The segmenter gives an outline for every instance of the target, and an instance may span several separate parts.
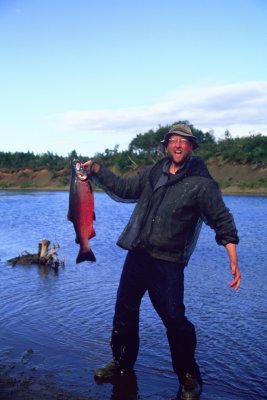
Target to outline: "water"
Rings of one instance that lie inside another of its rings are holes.
[[[116,203],[103,193],[95,193],[96,217],[95,227],[97,236],[90,241],[97,259],[96,263],[75,264],[78,247],[74,242],[74,231],[71,223],[66,220],[68,204],[68,192],[9,192],[1,191],[0,196],[0,266],[1,270],[0,289],[0,364],[6,364],[14,371],[25,370],[54,382],[60,387],[82,394],[90,399],[99,400],[110,399],[114,388],[110,385],[97,385],[93,378],[93,371],[111,358],[109,342],[116,291],[125,253],[115,243],[130,215],[133,205]],[[186,271],[185,298],[188,318],[196,325],[198,338],[197,358],[200,364],[205,384],[202,400],[226,399],[267,399],[266,349],[266,325],[267,319],[266,304],[266,250],[267,232],[266,227],[267,197],[226,196],[225,200],[235,217],[241,239],[238,249],[241,269],[243,273],[242,286],[237,294],[226,287],[231,278],[225,249],[216,245],[213,231],[205,226],[202,230],[196,250]],[[176,377],[172,371],[169,350],[164,328],[146,296],[142,301],[140,330],[141,342],[136,368],[140,399],[164,400],[173,398],[179,386]],[[65,258],[65,268],[60,267],[57,274],[52,270],[33,266],[11,266],[5,262],[25,250],[31,253],[37,252],[37,244],[42,237],[60,244],[59,258]]]

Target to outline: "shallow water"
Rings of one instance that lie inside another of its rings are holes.
[[[0,266],[1,270],[0,291],[0,365],[5,363],[14,371],[22,369],[47,378],[65,389],[81,393],[91,399],[101,400],[110,399],[115,388],[110,385],[97,385],[93,378],[93,369],[103,364],[111,358],[109,346],[110,334],[116,291],[124,258],[127,253],[114,244],[130,215],[133,205],[116,203],[103,193],[95,193],[96,213],[96,237],[91,240],[91,246],[97,258],[97,263],[75,264],[78,247],[74,242],[74,231],[71,223],[66,220],[68,204],[68,192],[9,192],[1,191],[0,196]],[[243,273],[242,286],[238,293],[233,293],[227,286],[231,278],[225,249],[216,245],[213,231],[204,225],[196,250],[186,271],[185,296],[188,317],[196,326],[198,338],[197,358],[201,368],[204,380],[203,400],[226,399],[267,399],[266,346],[267,321],[266,300],[266,253],[267,231],[266,227],[267,197],[226,196],[225,200],[235,217],[241,240],[238,249],[241,269]],[[171,399],[177,391],[178,383],[175,375],[172,371],[169,350],[164,328],[146,296],[142,301],[140,324],[141,345],[136,367],[136,372],[140,399]],[[37,252],[38,242],[43,237],[60,244],[59,258],[65,258],[65,267],[60,267],[56,274],[53,270],[34,266],[10,266],[6,261],[26,250],[31,253]]]

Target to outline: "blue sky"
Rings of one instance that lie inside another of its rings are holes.
[[[32,151],[37,154],[48,151],[65,156],[75,149],[78,153],[92,157],[96,153],[119,146],[119,150],[124,150],[136,135],[179,120],[188,120],[197,128],[207,131],[213,130],[216,138],[223,137],[225,130],[229,130],[233,137],[261,133],[267,136],[267,4],[266,0],[186,0],[137,0],[133,1],[111,0],[75,0],[0,0],[0,113],[1,151]]]

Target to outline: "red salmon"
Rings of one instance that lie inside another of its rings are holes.
[[[71,178],[70,183],[69,204],[68,219],[73,223],[76,234],[76,243],[80,244],[80,249],[76,261],[78,263],[85,261],[97,261],[89,245],[88,240],[96,235],[93,225],[93,220],[95,219],[94,206],[94,199],[92,187],[87,177],[87,172],[81,165],[80,161],[75,159],[71,161]]]

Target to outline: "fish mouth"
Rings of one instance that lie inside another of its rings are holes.
[[[78,175],[77,173],[77,178],[78,176],[79,180],[83,181],[87,180],[87,174],[88,173],[84,174],[79,173]]]

